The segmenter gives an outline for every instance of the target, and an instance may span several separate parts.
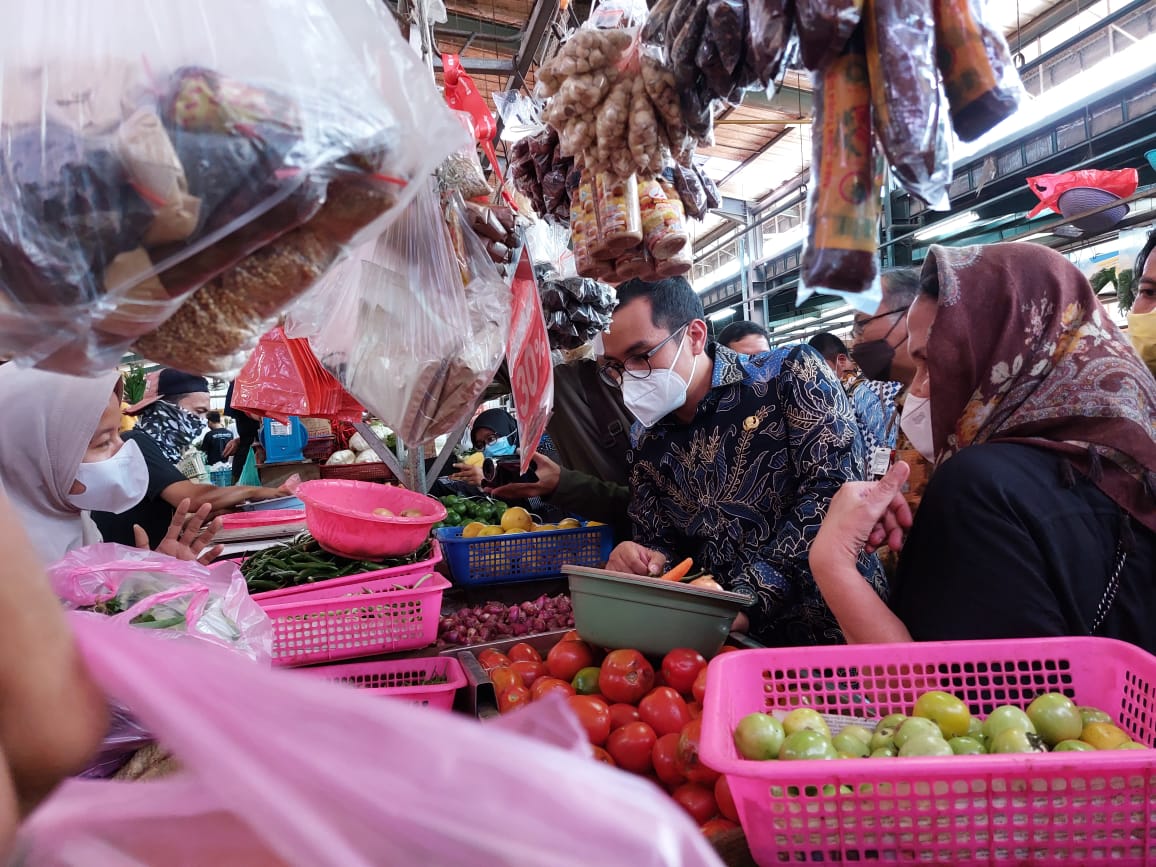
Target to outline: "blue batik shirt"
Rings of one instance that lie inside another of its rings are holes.
[[[899,429],[895,399],[904,386],[898,382],[881,382],[865,380],[851,384],[850,395],[855,414],[864,440],[867,461],[876,448],[895,449]]]
[[[749,595],[750,636],[770,646],[840,643],[844,639],[810,572],[807,555],[832,498],[843,483],[862,479],[865,452],[850,400],[822,358],[811,346],[799,345],[748,357],[716,345],[707,349],[714,362],[712,385],[689,425],[669,416],[649,430],[636,423],[632,431],[630,515],[636,543],[666,554],[673,563],[690,556],[727,589]],[[886,598],[886,580],[876,556],[860,555],[859,569],[880,596]]]

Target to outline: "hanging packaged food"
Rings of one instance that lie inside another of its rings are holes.
[[[667,260],[681,252],[689,242],[689,235],[686,229],[685,216],[681,201],[672,184],[659,178],[651,178],[639,182],[639,195],[645,247],[655,260]]]
[[[571,185],[570,200],[570,219],[571,241],[576,272],[583,277],[593,276],[596,271],[596,261],[591,252],[591,239],[592,229],[579,194],[581,183],[580,175],[576,171],[571,177],[577,176],[579,180]]]
[[[862,39],[855,38],[842,55],[813,77],[815,107],[811,185],[808,206],[808,234],[801,266],[801,281],[807,288],[859,293],[868,289],[878,275],[877,244],[880,199],[876,183],[867,64]]]
[[[859,23],[861,19],[863,0],[795,0],[795,20],[800,42],[801,59],[805,67],[814,72],[822,71],[840,56]]]
[[[652,268],[650,257],[644,244],[640,244],[624,253],[615,261],[615,275],[620,282],[635,278],[641,277],[645,274],[649,273]]]
[[[655,261],[655,278],[662,278],[684,276],[692,270],[694,262],[692,245],[688,242],[678,253],[665,260]]]
[[[643,242],[643,234],[636,176],[624,179],[616,178],[605,172],[595,175],[594,184],[598,239],[597,248],[591,251],[599,258],[613,258]]]
[[[1024,93],[1022,84],[1003,36],[989,19],[983,3],[978,0],[934,0],[936,50],[940,68],[950,105],[954,130],[961,141],[971,141],[978,138],[1015,112]]]

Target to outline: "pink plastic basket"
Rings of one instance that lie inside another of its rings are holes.
[[[467,679],[460,663],[452,657],[431,657],[400,660],[387,660],[318,667],[304,670],[335,682],[343,683],[372,693],[442,710],[452,710],[456,691],[467,684]],[[426,684],[432,677],[445,677],[446,683]]]
[[[451,585],[442,575],[426,573],[388,579],[390,584],[399,584],[411,589],[366,592],[355,585],[344,588],[346,595],[265,600],[259,602],[274,624],[273,663],[281,667],[345,659],[426,647],[435,641],[443,593]],[[412,589],[420,581],[420,587]]]
[[[277,602],[327,598],[335,596],[345,596],[359,589],[378,591],[388,590],[412,577],[419,578],[435,571],[442,558],[441,547],[436,539],[431,542],[431,557],[414,564],[367,572],[340,578],[329,579],[308,584],[254,594],[252,598],[261,603],[276,600]]]
[[[436,499],[398,487],[358,481],[318,480],[302,482],[295,492],[305,505],[305,516],[308,529],[321,547],[331,553],[353,559],[378,560],[387,557],[403,556],[414,551],[429,537],[432,525],[446,518],[446,508]],[[407,510],[417,510],[421,517],[400,517],[400,513]],[[374,509],[387,509],[398,517],[375,515]]]
[[[1025,707],[1039,693],[1059,690],[1081,704],[1103,708],[1136,740],[1150,746],[1156,738],[1156,658],[1126,643],[1094,637],[752,650],[722,655],[710,662],[700,749],[703,761],[727,777],[752,854],[760,864],[853,862],[981,864],[1099,864],[1156,865],[1156,751],[1126,751],[791,762],[743,760],[733,745],[732,730],[747,713],[785,711],[804,705],[855,721],[911,710],[918,694],[940,688],[960,696],[980,715],[1004,703]]]

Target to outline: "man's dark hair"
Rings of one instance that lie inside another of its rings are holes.
[[[1148,233],[1146,241],[1139,254],[1134,265],[1132,281],[1134,285],[1138,284],[1148,258],[1156,247],[1156,227]]]
[[[221,423],[221,415],[219,411],[214,410],[207,413],[206,418],[209,423]]]
[[[889,310],[902,309],[911,305],[915,300],[920,290],[920,269],[908,267],[885,268],[881,273],[881,280],[883,287],[883,293]]]
[[[194,392],[189,392],[185,393],[165,395],[160,399],[173,405],[178,405],[183,400],[191,396]]]
[[[685,277],[672,277],[655,282],[648,282],[635,278],[620,285],[617,289],[617,306],[621,307],[639,298],[649,298],[652,306],[651,318],[654,325],[672,333],[692,320],[706,318],[702,302]]]
[[[849,355],[848,349],[842,340],[830,332],[821,332],[813,337],[808,341],[809,345],[815,349],[830,363],[834,363],[839,355]]]
[[[769,335],[765,328],[754,322],[746,320],[741,320],[730,323],[719,333],[717,341],[720,345],[727,346],[748,336],[760,336],[769,341]]]

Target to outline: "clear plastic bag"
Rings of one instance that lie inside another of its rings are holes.
[[[949,143],[951,131],[947,99],[939,80],[937,64],[932,0],[867,0],[863,10],[865,39],[872,98],[873,123],[877,139],[897,180],[903,188],[935,210],[950,210],[949,188],[952,180],[952,167]]]
[[[236,564],[227,560],[209,566],[195,561],[184,561],[148,550],[107,543],[101,543],[74,550],[48,568],[48,578],[55,592],[67,606],[108,615],[113,619],[166,636],[191,636],[225,647],[266,665],[271,659],[273,626],[264,611],[250,598],[244,578]]]
[[[0,35],[0,344],[7,352],[48,369],[80,374],[114,366],[134,340],[147,357],[198,374],[233,371],[280,310],[364,231],[375,231],[410,194],[409,180],[426,176],[463,136],[386,9],[367,0],[286,5],[272,0],[203,0],[160,7],[148,0],[49,0],[29,6],[16,0],[0,0],[5,19],[20,22]]]
[[[842,54],[851,36],[861,19],[864,0],[794,0],[796,25],[799,37],[801,60],[806,68],[815,72],[821,71]]]
[[[490,725],[376,697],[302,673],[239,665],[230,655],[190,642],[158,642],[151,636],[85,615],[74,615],[73,629],[85,663],[101,690],[127,707],[170,748],[187,772],[143,785],[81,780],[65,783],[23,825],[14,847],[29,867],[124,867],[142,864],[274,865],[291,864],[343,867],[395,864],[585,867],[592,864],[630,864],[639,867],[720,867],[721,860],[687,814],[653,783],[594,761],[581,728],[563,700],[543,701]],[[512,809],[518,817],[515,845],[507,832]]]
[[[286,333],[308,338],[319,360],[352,395],[408,444],[417,445],[449,432],[471,414],[501,361],[510,323],[510,292],[477,236],[467,227],[462,206],[453,201],[445,214],[431,183],[406,207],[404,214],[377,239],[334,270],[321,287],[291,311]]]

